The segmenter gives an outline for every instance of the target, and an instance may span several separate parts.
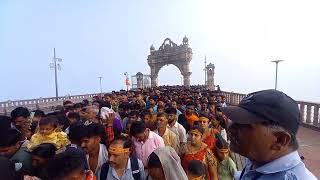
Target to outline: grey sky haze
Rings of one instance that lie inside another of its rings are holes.
[[[320,52],[320,26],[319,22],[320,12],[320,2],[315,0],[271,0],[267,1],[251,0],[238,1],[166,0],[157,1],[147,0],[122,0],[118,1],[96,0],[0,0],[0,75],[2,84],[0,90],[0,101],[45,97],[51,97],[55,96],[54,81],[54,71],[49,68],[55,46],[57,52],[57,56],[63,59],[62,69],[59,73],[59,90],[61,95],[99,92],[99,83],[98,76],[103,76],[102,85],[104,91],[118,90],[125,87],[123,73],[127,71],[131,76],[139,71],[149,74],[147,59],[149,48],[152,44],[158,49],[167,36],[180,45],[184,36],[188,36],[190,46],[193,50],[193,59],[191,63],[192,74],[191,79],[192,84],[204,84],[204,57],[207,56],[207,61],[216,64],[216,84],[220,84],[222,90],[245,93],[274,87],[275,66],[270,60],[285,59],[279,65],[278,89],[299,100],[320,102],[319,84]],[[169,65],[160,70],[159,77],[160,84],[180,84],[180,73],[176,67]]]

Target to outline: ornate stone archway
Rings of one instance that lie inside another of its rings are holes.
[[[192,59],[192,50],[189,46],[187,37],[183,37],[183,43],[179,46],[172,41],[168,38],[165,39],[163,43],[157,51],[154,47],[153,44],[150,48],[150,54],[148,57],[148,63],[150,67],[151,71],[151,86],[153,87],[157,86],[157,82],[158,74],[160,70],[163,66],[171,64],[176,66],[179,69],[184,80],[184,86],[189,87],[190,85],[190,77],[192,73],[189,66],[190,62]]]

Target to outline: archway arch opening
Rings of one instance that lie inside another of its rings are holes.
[[[158,86],[169,85],[183,85],[183,76],[182,76],[180,71],[177,66],[176,66],[172,64],[167,64],[169,65],[165,65],[159,70],[158,77]]]

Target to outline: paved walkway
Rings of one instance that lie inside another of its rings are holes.
[[[299,145],[300,145],[299,150],[300,156],[304,156],[304,162],[306,166],[316,177],[320,179],[320,132],[310,129],[304,127],[300,127],[297,137],[298,137]]]

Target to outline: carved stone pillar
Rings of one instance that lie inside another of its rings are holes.
[[[136,75],[137,81],[137,88],[142,89],[143,89],[143,74],[140,72],[139,71]]]
[[[156,87],[157,85],[157,75],[152,74],[150,77],[151,79],[151,87]]]
[[[190,87],[190,77],[192,73],[191,72],[187,72],[182,74],[183,75],[184,85],[184,86],[189,87]]]
[[[214,72],[215,66],[211,63],[209,64],[208,64],[206,68],[207,74],[207,88],[212,91],[215,90],[214,85]]]

